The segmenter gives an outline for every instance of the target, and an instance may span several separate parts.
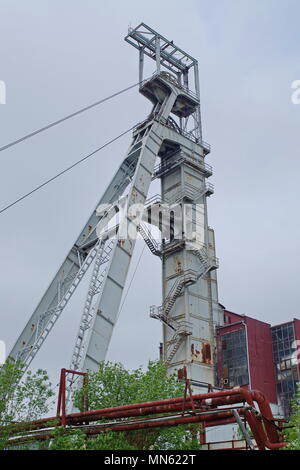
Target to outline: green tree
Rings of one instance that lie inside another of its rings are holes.
[[[131,371],[126,370],[121,364],[115,364],[108,362],[102,362],[97,373],[89,373],[89,384],[74,393],[74,399],[75,404],[80,410],[84,397],[88,396],[89,409],[96,409],[183,396],[184,384],[178,382],[175,376],[167,377],[165,364],[158,362],[149,362],[148,367],[144,372],[141,368]],[[104,431],[93,438],[88,438],[82,430],[66,429],[58,425],[52,433],[51,438],[46,441],[30,442],[29,448],[35,448],[55,450],[162,450],[166,449],[175,450],[192,450],[200,448],[198,439],[199,425],[188,425],[188,427],[182,426],[125,432]],[[20,382],[22,375],[22,367],[7,363],[3,368],[0,377],[0,412],[2,447],[7,447],[7,438],[10,433],[15,432],[19,435],[22,430],[22,423],[42,417],[50,411],[47,403],[53,394],[46,371],[39,370],[35,374],[28,372],[24,379]]]
[[[284,432],[285,441],[288,442],[288,446],[283,449],[286,450],[300,450],[300,384],[298,384],[298,389],[294,399],[292,403],[292,413],[287,427]]]
[[[89,373],[89,383],[74,395],[75,406],[77,406],[80,410],[84,395],[88,397],[89,409],[96,409],[164,399],[182,396],[184,391],[184,384],[178,382],[175,376],[167,377],[165,365],[161,362],[149,362],[148,367],[144,372],[141,368],[131,371],[126,370],[120,363],[102,362],[97,373]],[[122,449],[133,449],[144,450],[148,449],[159,450],[168,449],[172,450],[189,449],[200,449],[198,437],[199,425],[190,426],[179,426],[168,428],[160,428],[148,430],[117,433],[109,432],[99,434],[97,438],[89,441],[86,448],[107,449],[111,450]]]
[[[17,430],[22,431],[22,423],[37,419],[47,414],[51,405],[51,399],[55,393],[51,389],[51,385],[48,375],[44,370],[40,369],[34,373],[29,370],[23,377],[23,366],[19,363],[6,362],[0,369],[0,448],[4,448],[7,444],[7,439],[13,429],[17,429],[15,423],[18,423]]]

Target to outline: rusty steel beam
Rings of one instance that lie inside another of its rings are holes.
[[[53,417],[22,424],[22,431],[29,431],[52,427],[58,424],[65,426],[76,427],[80,422],[85,424],[95,421],[102,420],[132,418],[141,416],[145,418],[137,421],[130,421],[114,424],[108,423],[92,430],[85,427],[85,432],[89,434],[95,434],[108,429],[119,431],[145,429],[157,427],[175,426],[179,424],[198,422],[208,426],[212,426],[232,423],[236,421],[232,414],[232,410],[222,409],[217,407],[243,403],[247,403],[248,408],[238,408],[240,414],[244,415],[253,433],[259,449],[277,449],[283,447],[287,444],[280,441],[280,436],[268,400],[260,391],[250,391],[240,387],[233,389],[194,395],[154,401],[86,411],[66,415],[63,407],[65,375],[70,371],[62,370],[62,378],[58,401],[58,411],[62,410],[62,416]],[[163,416],[162,413],[173,413],[175,412],[182,413],[181,418],[168,415]],[[259,412],[254,408],[254,402],[258,404]],[[10,428],[17,432],[18,426],[16,425]],[[160,415],[154,421],[151,415]],[[192,413],[188,416],[184,416],[185,413]]]
[[[127,431],[140,430],[152,428],[172,427],[184,424],[189,424],[201,422],[208,422],[212,420],[219,421],[216,419],[218,415],[222,420],[232,417],[233,414],[232,411],[223,411],[218,414],[213,413],[209,414],[202,415],[202,414],[196,416],[192,415],[186,417],[169,419],[164,421],[157,421],[145,422],[129,424],[121,424],[112,426],[108,426],[103,429],[115,432],[120,431]],[[99,434],[99,429],[94,429],[87,433],[90,434]],[[243,410],[239,410],[239,412],[243,413]],[[103,428],[100,431],[102,433]]]
[[[116,424],[114,423],[109,423],[106,425],[100,425],[90,430],[91,426],[80,427],[76,426],[66,428],[66,432],[70,432],[75,429],[79,429],[89,436],[96,435],[104,431],[121,432],[166,427],[172,427],[184,424],[188,424],[205,422],[208,427],[210,422],[219,423],[228,423],[233,414],[231,410],[219,412],[215,410],[214,412],[196,415],[191,415],[184,417],[165,417],[169,418],[162,421],[153,420],[149,421]],[[25,436],[21,436],[11,440],[11,443],[17,443],[35,440],[41,440],[50,439],[52,436],[51,431],[56,428],[51,429],[47,429],[46,433]],[[244,410],[242,408],[238,409],[240,414],[244,415]]]

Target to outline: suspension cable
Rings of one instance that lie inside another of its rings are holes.
[[[86,160],[93,156],[100,151],[111,144],[119,139],[131,131],[136,127],[132,125],[132,127],[122,133],[116,137],[106,143],[89,154],[85,156],[70,166],[61,171],[57,174],[36,187],[32,190],[14,201],[2,209],[0,210],[0,214],[1,214],[20,202],[34,193],[42,188],[69,171]]]
[[[63,123],[63,122],[76,116],[101,104],[141,84],[143,82],[138,82],[119,91],[111,95],[92,104],[78,110],[41,128],[38,129],[10,143],[0,147],[0,152],[1,152],[24,141],[57,125]]]
[[[124,296],[124,298],[117,315],[117,321],[122,311],[126,300],[130,290],[132,284],[139,266],[140,262],[145,250],[146,246],[146,244],[145,243],[141,252],[130,281],[126,292]]]

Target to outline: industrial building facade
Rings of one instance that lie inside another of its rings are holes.
[[[271,403],[278,406],[279,414],[287,417],[290,413],[290,402],[297,389],[297,384],[300,380],[300,362],[297,356],[297,348],[300,344],[300,320],[296,319],[286,323],[274,326],[247,316],[234,313],[224,309],[224,325],[217,327],[216,333],[217,341],[217,383],[221,388],[240,386],[251,389],[257,389],[264,393]]]

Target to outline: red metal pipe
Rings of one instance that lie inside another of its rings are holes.
[[[88,411],[80,413],[75,413],[65,416],[63,411],[62,425],[66,423],[71,425],[83,421],[93,421],[101,419],[118,418],[156,414],[167,412],[180,411],[184,399],[187,410],[192,408],[192,399],[196,408],[207,407],[213,407],[237,403],[243,401],[247,402],[250,406],[254,407],[254,401],[256,401],[263,417],[267,433],[266,435],[261,422],[257,418],[252,412],[247,412],[247,419],[260,448],[266,446],[269,448],[277,448],[285,446],[285,443],[279,443],[279,436],[274,425],[267,420],[274,420],[270,406],[263,394],[257,391],[251,392],[242,388],[238,387],[234,389],[195,395],[192,397],[180,397],[163,400],[154,401]],[[228,417],[224,420],[216,419],[216,414],[210,415],[204,415],[208,426],[213,422],[217,424],[235,422],[234,418]],[[30,429],[38,428],[47,426],[57,418],[52,417],[28,423]],[[64,384],[62,379],[59,397],[59,408],[63,408]],[[170,419],[163,422],[169,424],[155,423],[160,427],[175,424],[170,424]],[[153,426],[153,423],[143,423],[135,424],[135,426]],[[129,426],[131,430],[133,425],[119,424],[117,429],[120,427]],[[198,416],[194,416],[195,422],[204,420]],[[184,417],[185,422],[194,422],[188,421],[190,417]],[[63,370],[64,378],[67,371]]]
[[[131,431],[152,428],[170,427],[185,424],[201,422],[205,421],[207,426],[213,425],[210,423],[223,424],[227,424],[230,422],[235,422],[234,418],[229,418],[233,415],[231,411],[224,411],[219,413],[213,413],[196,416],[192,415],[180,418],[173,418],[159,422],[157,421],[127,424],[123,424],[113,425],[109,424],[95,429],[79,428],[89,435],[94,435],[109,430],[114,432]],[[24,442],[32,440],[44,440],[53,437],[48,431],[47,434],[37,434],[33,436],[24,436],[14,439],[14,442]],[[76,429],[76,427],[72,428],[66,428],[66,432]],[[244,410],[240,408],[239,412],[243,414]]]
[[[62,396],[61,405],[61,422],[62,426],[66,427],[66,370],[64,369],[63,368],[63,372],[61,380],[62,380],[62,387],[61,392]]]
[[[264,420],[265,428],[270,442],[275,443],[279,443],[279,435],[277,431],[276,426],[270,422],[274,420],[273,414],[269,403],[266,398],[261,392],[255,390],[251,392],[252,396],[257,403]]]
[[[93,416],[103,416],[106,414],[113,412],[131,410],[135,410],[141,408],[147,408],[162,405],[166,405],[170,404],[181,403],[184,401],[184,397],[178,397],[174,398],[163,400],[126,405],[119,406],[117,407],[100,409],[96,410],[92,410],[85,412],[73,413],[68,415],[68,418],[74,419],[79,418],[86,418],[90,421]],[[227,397],[236,395],[240,395],[240,388],[236,389],[195,395],[193,397],[193,401],[202,401],[213,398],[222,397]],[[190,402],[192,398],[188,397],[186,399],[186,403]],[[209,405],[206,401],[204,404]]]
[[[108,425],[99,429],[94,429],[87,432],[87,434],[96,434],[103,431],[103,429],[108,430],[115,432],[120,431],[128,431],[145,429],[159,427],[159,428],[166,427],[170,427],[185,424],[195,423],[204,421],[208,422],[212,420],[219,422],[216,420],[217,414],[210,414],[206,415],[191,416],[180,418],[174,418],[160,422],[156,421],[140,423],[126,424],[113,425],[113,426]],[[232,412],[230,410],[225,412],[219,413],[220,419],[225,419],[232,416]]]
[[[241,393],[245,398],[249,405],[254,406],[254,401],[256,401],[258,405],[260,412],[262,416],[268,438],[268,448],[271,448],[270,444],[279,444],[279,435],[275,426],[275,425],[270,422],[274,419],[270,405],[266,398],[261,392],[257,391],[250,391],[240,388]],[[257,422],[256,426],[261,436],[265,433],[261,423]],[[282,447],[281,443],[279,446],[275,446],[274,448]]]
[[[237,403],[240,403],[244,401],[244,397],[240,394],[236,394],[236,395],[227,396],[202,400],[203,401],[200,402],[209,407],[213,407]]]
[[[141,408],[130,410],[105,413],[94,413],[91,420],[91,417],[87,418],[85,414],[79,417],[74,418],[73,414],[67,417],[67,423],[79,423],[77,422],[105,419],[114,419],[128,417],[141,416],[179,411],[182,411],[182,407],[181,402],[177,404],[169,405],[164,405]],[[213,406],[214,407],[221,405],[226,405],[230,404],[239,403],[242,401],[242,397],[238,395],[237,396],[227,397],[221,398],[211,399],[210,406],[203,404],[206,402],[200,400],[194,401],[194,405],[195,409],[199,409],[206,410]],[[188,401],[185,405],[185,409],[189,410],[193,409],[192,403]]]
[[[201,445],[206,444],[206,421],[203,421],[200,425],[200,441],[199,441]]]
[[[131,410],[114,412],[94,414],[92,417],[86,418],[85,416],[75,417],[68,415],[68,423],[79,423],[83,421],[95,421],[103,419],[111,419],[126,418],[138,416],[145,416],[155,414],[167,413],[172,412],[181,412],[182,410],[181,405],[173,404],[175,405],[168,405],[156,406]],[[190,403],[185,406],[185,410],[192,410],[192,406]],[[201,407],[196,406],[195,408],[199,410]]]
[[[263,428],[258,420],[254,417],[253,413],[252,413],[248,411],[246,413],[246,418],[248,422],[253,433],[255,439],[257,443],[259,450],[265,450],[265,446],[266,447],[271,450],[276,450],[287,446],[287,442],[276,443],[272,443],[268,440]]]
[[[182,411],[182,403],[176,403],[172,405],[164,405],[144,408],[143,407],[121,412],[123,411],[114,412],[115,408],[106,409],[109,413],[102,412],[105,410],[94,410],[88,414],[88,419],[86,413],[80,413],[66,416],[66,424],[71,425],[82,422],[95,421],[102,419],[111,419],[126,418],[138,416],[145,416],[153,414],[158,414]],[[44,427],[50,427],[52,423],[58,419],[53,417],[35,421],[26,424],[23,422],[22,429],[27,430],[41,429]],[[235,396],[211,399],[210,406],[234,404],[242,402],[242,397],[240,395]],[[204,405],[205,401],[198,400],[194,405],[196,409],[202,409],[206,410],[209,409],[207,405]],[[184,405],[187,411],[192,409],[192,402],[188,402]],[[163,399],[161,403],[165,402]]]
[[[87,412],[75,413],[66,415],[65,422],[70,425],[74,423],[95,421],[102,419],[114,419],[128,417],[139,416],[177,411],[181,411],[182,407],[183,397],[179,397],[173,399],[161,400],[130,405],[126,405],[115,407],[96,410],[91,410]],[[228,396],[227,392],[220,398],[209,398],[209,404],[206,400],[206,397],[214,396],[214,392],[207,394],[203,394],[204,399],[200,400],[201,395],[195,395],[199,399],[194,401],[196,408],[204,406],[207,410],[207,406],[225,405],[235,403],[239,403],[242,399],[241,395],[237,395],[236,392]],[[29,429],[33,430],[51,426],[54,421],[57,421],[58,417],[50,417],[39,420],[37,420],[27,423],[22,423],[22,429]],[[59,400],[58,415],[60,414],[63,398],[60,389]],[[188,410],[192,408],[190,397],[187,397],[185,405],[186,409]],[[152,403],[157,403],[161,406],[147,406]],[[167,404],[171,402],[175,404]]]
[[[265,450],[265,436],[262,436],[262,430],[261,423],[258,422],[256,417],[254,416],[252,412],[248,411],[246,411],[245,416],[248,423],[252,432],[254,438],[257,444],[259,450]]]
[[[175,398],[133,404],[101,409],[75,413],[66,415],[66,420],[76,421],[76,419],[83,420],[92,421],[94,417],[102,416],[103,418],[110,413],[114,413],[119,411],[134,410],[152,407],[155,406],[183,403],[184,397],[177,397]],[[193,396],[193,401],[201,401],[205,405],[215,404],[215,401],[207,402],[205,400],[224,397],[224,401],[220,400],[218,404],[224,404],[229,403],[230,398],[229,397],[240,395],[240,388],[220,391],[216,392],[212,392],[204,394],[198,394]],[[40,427],[57,420],[57,417],[50,417],[33,421],[27,424],[34,430],[34,426]],[[191,401],[190,397],[186,397],[186,406]],[[230,403],[236,403],[239,401],[232,400]]]
[[[235,420],[231,411],[225,411],[218,413],[211,413],[203,415],[193,416],[192,415],[181,418],[173,418],[160,422],[155,421],[138,423],[126,424],[127,423],[111,426],[109,424],[100,428],[91,430],[85,429],[86,434],[91,435],[95,435],[107,430],[115,432],[128,431],[160,427],[170,427],[182,424],[201,422],[205,422],[207,427],[235,423]],[[255,415],[250,411],[246,411],[242,409],[238,409],[240,414],[245,414],[247,420],[253,433],[260,450],[264,450],[265,448],[276,449],[286,446],[286,443],[271,443],[267,440],[265,435],[257,424],[259,423]],[[39,440],[42,439],[47,439],[51,437],[49,433],[45,435],[40,435],[30,436],[26,438],[23,437],[15,440],[17,442],[35,439]]]
[[[64,373],[64,369],[61,369],[60,377],[59,388],[58,394],[57,411],[57,417],[61,416],[60,415],[61,408],[62,402],[62,381]]]
[[[258,402],[259,407],[262,407],[263,412],[266,412],[268,419],[273,419],[272,412],[268,403],[264,396],[259,392],[254,392],[253,397],[251,392],[243,388],[238,387],[230,390],[225,390],[203,394],[198,394],[193,396],[193,401],[195,402],[199,401],[208,406],[225,404],[228,403],[237,403],[239,399],[245,398],[244,399],[250,406],[254,406],[254,400]],[[128,410],[134,410],[147,408],[150,409],[156,406],[162,406],[180,403],[184,402],[184,397],[178,397],[169,399],[126,405],[111,408],[107,408],[78,413],[74,413],[67,416],[72,420],[78,418],[85,418],[92,420],[94,416],[104,416],[111,413],[122,412]],[[39,420],[39,423],[47,422],[53,418],[43,420]],[[186,403],[191,401],[191,397],[186,397]],[[231,397],[236,397],[236,399],[231,399]],[[218,397],[221,400],[217,400]]]

